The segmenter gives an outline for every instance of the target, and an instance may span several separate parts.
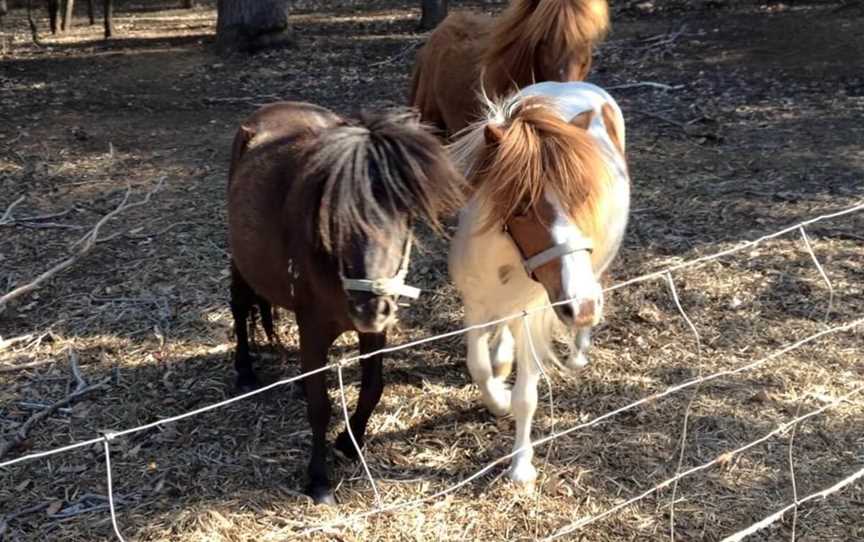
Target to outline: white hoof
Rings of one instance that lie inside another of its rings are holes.
[[[483,401],[489,411],[494,415],[500,417],[509,414],[511,410],[511,391],[498,381],[493,381],[487,388],[486,393],[483,393]]]
[[[537,471],[536,469],[529,460],[521,461],[515,458],[508,473],[509,478],[515,483],[525,485],[533,485],[537,477]]]
[[[571,370],[577,371],[582,369],[588,365],[589,361],[586,355],[583,351],[578,351],[578,352],[570,356],[566,364],[567,368]]]

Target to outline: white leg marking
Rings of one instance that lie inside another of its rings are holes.
[[[587,327],[578,329],[575,335],[571,356],[567,363],[567,367],[572,370],[577,370],[583,368],[588,365],[589,361],[587,357],[587,353],[591,345],[591,328]]]
[[[524,448],[515,455],[512,461],[509,476],[516,483],[531,483],[537,478],[537,472],[532,463],[534,453],[531,438],[531,429],[533,417],[536,410],[538,398],[537,388],[539,377],[539,372],[532,355],[525,356],[519,355],[517,375],[512,397],[512,408],[516,426],[516,434],[514,444],[514,451]],[[519,348],[520,355],[523,349]]]
[[[492,362],[494,375],[502,381],[507,378],[512,370],[512,366],[514,359],[514,350],[515,344],[513,336],[507,324],[502,324],[499,328],[499,336]]]
[[[472,330],[467,333],[467,365],[473,380],[478,386],[484,403],[491,413],[497,416],[503,416],[510,412],[511,393],[502,380],[496,379],[493,373],[493,368],[489,356],[489,342],[490,332],[486,330]]]

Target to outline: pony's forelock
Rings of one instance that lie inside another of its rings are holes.
[[[603,211],[600,207],[611,176],[609,167],[595,141],[585,130],[571,125],[560,116],[553,101],[546,98],[515,95],[497,101],[485,101],[485,119],[470,126],[457,134],[457,140],[448,147],[452,157],[464,172],[486,208],[482,230],[500,226],[509,221],[520,206],[537,204],[546,188],[554,191],[570,217],[589,236],[594,234]],[[501,128],[502,138],[496,143],[488,143],[484,134],[489,124]]]
[[[400,217],[424,221],[435,231],[442,232],[441,216],[453,212],[462,205],[465,190],[464,179],[448,159],[442,146],[426,127],[420,124],[416,112],[409,110],[395,110],[385,113],[364,113],[356,120],[325,130],[311,141],[308,155],[302,172],[303,182],[310,195],[310,205],[315,205],[318,210],[316,234],[326,252],[338,251],[356,234],[379,239],[386,238],[387,229]]]

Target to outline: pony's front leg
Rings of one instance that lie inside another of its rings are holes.
[[[536,410],[538,397],[537,389],[539,378],[539,369],[532,355],[523,355],[521,347],[516,379],[512,394],[512,409],[516,427],[516,434],[514,444],[515,455],[512,461],[509,476],[514,481],[520,483],[531,483],[537,478],[537,472],[532,463],[534,453],[531,438],[531,432],[533,417]]]
[[[482,399],[487,408],[496,416],[503,416],[510,412],[511,394],[503,380],[495,377],[489,354],[489,341],[491,333],[487,327],[480,330],[472,330],[468,332],[466,337],[467,345],[467,365],[473,380],[480,390]]]
[[[497,342],[494,348],[494,352],[492,360],[493,372],[496,378],[502,381],[506,380],[512,371],[514,356],[515,340],[508,324],[502,324],[499,328]]]
[[[587,357],[587,353],[591,345],[591,327],[577,329],[574,338],[571,355],[566,364],[569,369],[576,370],[583,368],[588,365],[589,361]]]
[[[304,381],[304,387],[307,403],[307,415],[312,431],[312,447],[308,471],[308,485],[306,491],[316,504],[336,504],[331,490],[327,466],[328,449],[326,436],[331,414],[331,404],[327,393],[325,373],[320,372],[309,376]],[[328,350],[335,337],[316,322],[304,322],[298,313],[298,321],[300,334],[301,368],[302,372],[307,372],[321,367],[326,363]]]
[[[362,360],[361,387],[357,405],[354,413],[350,419],[350,427],[359,447],[363,448],[368,420],[379,402],[384,390],[383,369],[383,355],[379,354]],[[386,333],[359,333],[359,349],[361,354],[367,354],[386,347]],[[357,459],[358,455],[346,429],[339,434],[335,443],[335,447],[348,458]]]

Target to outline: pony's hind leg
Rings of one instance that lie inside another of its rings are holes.
[[[237,376],[236,387],[241,392],[247,392],[258,387],[259,383],[253,369],[249,347],[248,320],[256,296],[250,287],[243,278],[232,262],[231,271],[230,305],[233,318],[236,338],[235,365]]]
[[[268,341],[272,345],[281,345],[278,335],[276,333],[274,323],[274,309],[268,301],[257,295],[256,302],[259,309],[262,326]]]
[[[531,483],[537,478],[537,472],[532,463],[534,454],[531,438],[531,430],[533,418],[537,405],[538,396],[537,389],[539,378],[539,369],[533,355],[527,352],[523,352],[525,345],[520,345],[517,374],[515,383],[512,393],[512,409],[516,427],[516,433],[513,450],[516,454],[512,460],[509,476],[513,481],[520,483]]]
[[[383,369],[383,355],[379,354],[361,361],[362,368],[360,393],[355,411],[350,420],[350,427],[359,447],[363,448],[368,420],[379,402],[384,390]],[[386,347],[386,333],[359,333],[360,354],[366,354]],[[334,447],[350,459],[358,459],[358,454],[346,429],[339,434]]]
[[[495,377],[489,351],[489,341],[491,333],[487,327],[479,330],[475,329],[468,332],[466,336],[467,348],[467,366],[473,380],[480,390],[482,399],[487,408],[496,416],[506,415],[510,411],[511,393],[502,379]]]

